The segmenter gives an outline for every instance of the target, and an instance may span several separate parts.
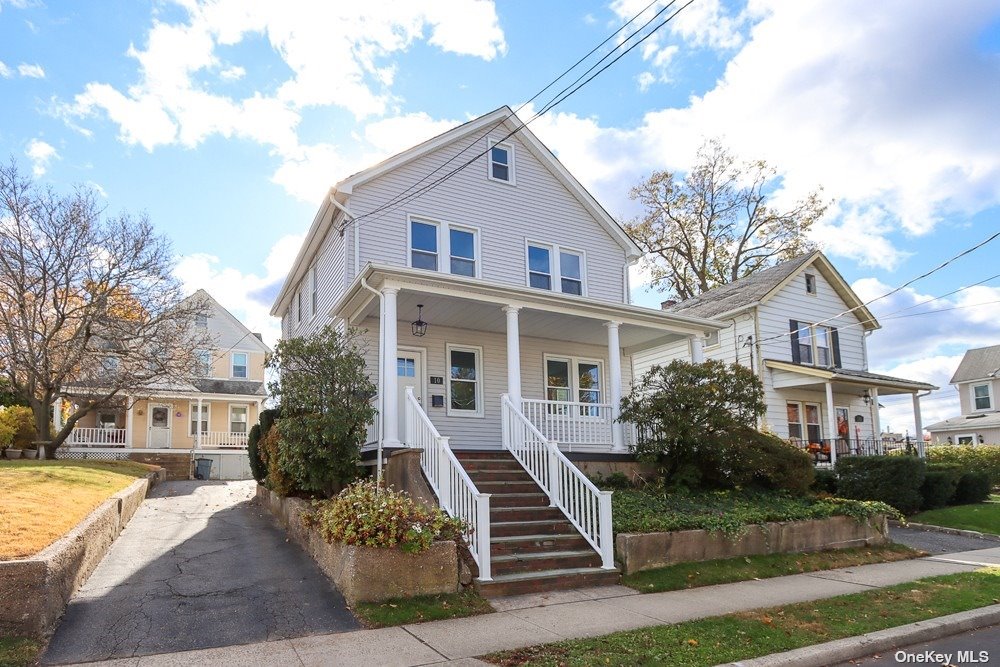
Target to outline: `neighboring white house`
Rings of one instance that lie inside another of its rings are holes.
[[[212,459],[212,477],[243,479],[250,477],[246,450],[248,429],[257,421],[261,405],[265,399],[264,374],[265,355],[270,351],[258,334],[253,333],[204,290],[199,290],[187,299],[198,299],[207,305],[207,313],[194,324],[207,330],[213,348],[198,351],[203,363],[203,374],[177,386],[162,386],[141,396],[122,396],[117,405],[92,412],[79,421],[58,453],[62,458],[121,459],[149,460],[166,464],[180,476],[190,467],[190,460],[199,457]],[[61,426],[62,402],[60,398],[54,411],[55,426]],[[85,390],[68,389],[69,399],[84,395]]]
[[[922,446],[919,397],[923,393],[937,388],[927,383],[870,373],[866,338],[881,326],[826,257],[818,251],[796,257],[773,267],[679,303],[663,302],[664,312],[713,318],[729,324],[724,330],[710,334],[704,343],[704,357],[748,366],[758,373],[764,385],[767,410],[761,426],[810,450],[819,464],[828,462],[838,454],[883,453],[888,445],[881,437],[878,404],[880,395],[912,394],[918,441]],[[689,343],[682,341],[633,354],[633,373],[637,378],[652,366],[694,356]]]
[[[959,393],[961,415],[927,426],[935,444],[967,444],[1000,443],[1000,372],[1000,345],[967,350],[959,366],[950,381]]]
[[[609,496],[599,493],[564,455],[627,456],[626,429],[615,421],[622,392],[630,384],[633,351],[677,341],[699,340],[722,325],[698,315],[667,312],[629,305],[628,268],[640,258],[640,250],[617,223],[507,107],[502,107],[340,181],[327,192],[271,312],[282,319],[282,337],[304,336],[329,323],[363,329],[371,374],[379,380],[379,423],[370,430],[369,449],[380,441],[385,449],[419,445],[424,451],[423,470],[445,509],[470,521],[477,530],[472,552],[489,580],[489,501],[471,480],[486,488],[508,482],[486,482],[470,469],[468,476],[452,451],[510,451],[601,557],[604,569],[613,568]],[[548,501],[533,510],[543,517]],[[502,513],[494,496],[494,517]]]

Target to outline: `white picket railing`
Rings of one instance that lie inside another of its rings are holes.
[[[490,495],[479,491],[451,450],[447,438],[441,436],[424,411],[413,393],[412,387],[407,387],[404,411],[405,424],[404,437],[406,446],[422,449],[421,466],[428,481],[439,500],[440,507],[451,516],[461,519],[470,528],[468,540],[470,552],[479,567],[479,581],[491,581],[490,544]]]
[[[380,416],[378,413],[377,396],[371,399],[370,401],[376,409],[376,413],[372,421],[368,425],[367,423],[365,441],[364,445],[369,445],[378,443],[380,436]]]
[[[614,569],[611,497],[613,492],[599,490],[559,449],[555,442],[548,439],[514,404],[505,393],[502,397],[502,410],[503,446],[510,451],[549,497],[551,505],[560,508],[569,520],[601,556],[603,569]]]
[[[204,449],[227,448],[246,448],[248,443],[248,433],[239,432],[202,431],[199,448]]]
[[[125,447],[126,429],[96,427],[74,427],[67,438],[66,444],[72,446],[91,446],[114,447]]]
[[[522,410],[525,417],[548,439],[570,447],[574,445],[606,445],[610,447],[613,442],[613,417],[611,404],[531,399],[522,399]]]

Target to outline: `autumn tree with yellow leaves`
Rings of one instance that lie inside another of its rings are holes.
[[[196,315],[205,313],[206,304],[183,296],[179,282],[173,275],[174,258],[169,241],[155,231],[146,215],[108,214],[94,189],[79,187],[67,195],[40,186],[20,172],[14,160],[0,168],[0,377],[32,410],[39,439],[50,442],[45,450],[50,458],[85,414],[161,389],[182,386],[198,373],[196,350],[212,346],[203,330],[195,326]],[[60,397],[72,399],[61,429],[53,431],[52,404]]]

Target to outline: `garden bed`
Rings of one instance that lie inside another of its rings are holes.
[[[302,516],[310,511],[309,501],[298,498],[283,497],[258,484],[257,498],[278,520],[286,530],[290,539],[301,546],[314,560],[352,606],[365,602],[380,602],[397,598],[456,593],[459,589],[458,553],[455,541],[436,541],[425,551],[407,554],[399,549],[350,545],[339,542],[327,542],[316,528],[306,526]]]

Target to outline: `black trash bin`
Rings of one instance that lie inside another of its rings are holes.
[[[202,480],[209,480],[213,463],[212,459],[204,458],[195,458],[195,479]]]

